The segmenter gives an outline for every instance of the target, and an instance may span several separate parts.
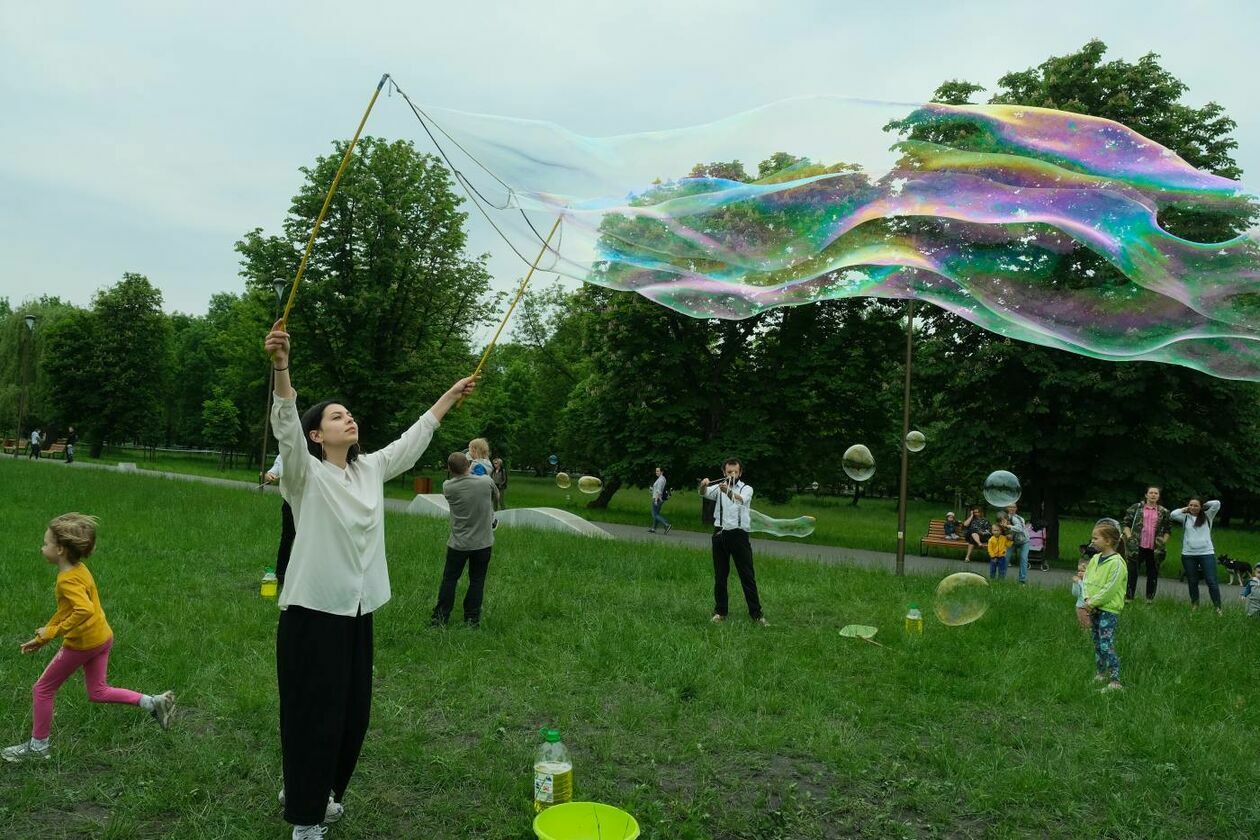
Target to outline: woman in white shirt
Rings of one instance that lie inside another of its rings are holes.
[[[472,377],[459,380],[395,442],[372,454],[360,453],[358,427],[347,407],[331,400],[315,404],[299,419],[289,371],[289,337],[278,320],[264,341],[275,371],[275,398],[271,419],[285,468],[282,494],[293,510],[296,532],[282,597],[276,644],[284,786],[285,819],[294,825],[293,840],[324,837],[324,824],[342,818],[341,801],[356,765],[369,720],[373,650],[372,613],[391,597],[384,545],[384,483],[413,466],[425,449],[445,412],[475,389]]]
[[[1186,574],[1192,607],[1197,609],[1199,601],[1199,578],[1205,579],[1216,611],[1220,614],[1222,605],[1216,571],[1216,557],[1211,533],[1215,517],[1221,506],[1219,501],[1214,500],[1203,503],[1197,498],[1191,498],[1185,507],[1171,512],[1171,519],[1184,526],[1182,554],[1182,561]]]

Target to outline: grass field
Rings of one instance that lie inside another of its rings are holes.
[[[772,517],[785,519],[809,514],[817,518],[816,531],[807,541],[824,545],[895,553],[897,512],[895,499],[862,499],[858,507],[851,507],[849,498],[803,494],[780,506],[761,499],[754,502],[757,509]],[[650,521],[650,497],[644,488],[627,488],[615,494],[606,510],[590,510],[585,505],[593,498],[578,491],[576,486],[562,491],[552,479],[513,474],[509,479],[508,504],[514,507],[557,507],[591,520],[647,526]],[[139,460],[140,452],[122,450],[107,454],[100,462],[136,461],[139,468],[257,481],[256,471],[245,467],[220,472],[215,456],[161,453],[154,462]],[[1260,562],[1260,531],[1219,527],[1213,534],[1218,553]],[[907,516],[907,550],[915,554],[932,518],[943,518],[951,503],[910,500]],[[1073,569],[1077,561],[1077,546],[1087,541],[1096,518],[1066,518],[1061,521],[1060,557],[1053,565]],[[691,494],[677,491],[663,512],[676,528],[707,532],[710,524],[701,522],[699,500]],[[1162,570],[1164,576],[1177,577],[1180,572],[1180,528],[1175,529]],[[392,481],[386,493],[393,498],[410,499],[415,495],[409,478]],[[438,489],[443,477],[436,472],[424,472]],[[1098,515],[1118,516],[1124,512],[1107,510]]]
[[[1105,696],[1093,691],[1091,654],[1066,594],[1005,585],[994,588],[989,614],[972,626],[950,629],[930,620],[921,640],[906,640],[899,627],[908,602],[928,603],[935,581],[766,557],[757,563],[770,629],[740,619],[710,626],[711,565],[703,552],[523,532],[501,532],[491,568],[482,630],[426,628],[439,574],[446,529],[434,520],[391,515],[386,526],[395,599],[378,613],[373,721],[337,838],[530,838],[531,760],[540,725],[556,723],[574,754],[577,797],[619,804],[638,816],[646,838],[1035,837],[1252,837],[1260,835],[1260,806],[1252,790],[1260,769],[1254,735],[1260,674],[1251,664],[1256,628],[1236,609],[1219,618],[1168,602],[1125,612],[1118,640],[1127,692]],[[21,657],[16,648],[51,613],[53,572],[37,553],[49,517],[76,508],[102,517],[98,554],[90,562],[117,638],[110,680],[145,692],[175,688],[182,704],[176,726],[166,734],[134,708],[88,704],[77,677],[58,696],[52,762],[0,767],[0,838],[287,838],[274,796],[280,784],[273,655],[276,606],[257,597],[258,578],[273,555],[279,514],[275,497],[132,475],[54,469],[0,459],[0,543],[8,650],[0,656],[0,727],[11,744],[29,735],[31,687],[52,651]],[[849,622],[876,624],[885,649],[838,637],[838,627]]]

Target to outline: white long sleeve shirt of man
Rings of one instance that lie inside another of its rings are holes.
[[[440,423],[427,411],[397,440],[377,452],[360,456],[344,469],[309,454],[294,400],[275,396],[272,421],[285,469],[281,492],[292,508],[297,531],[279,607],[299,606],[337,615],[352,616],[371,613],[388,601],[391,595],[384,543],[384,483],[413,466],[427,447]]]
[[[738,530],[751,531],[750,515],[753,487],[738,480],[732,489],[740,498],[738,502],[727,496],[717,484],[711,484],[704,492],[704,496],[717,502],[714,511],[714,526],[722,530]]]
[[[277,454],[272,466],[267,472],[274,476],[278,479],[283,477],[283,457],[281,454]]]

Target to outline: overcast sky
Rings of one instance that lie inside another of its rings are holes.
[[[1188,103],[1220,102],[1237,122],[1238,158],[1250,184],[1260,183],[1259,13],[1254,0],[1156,2],[973,0],[963,3],[733,0],[474,2],[220,2],[203,4],[0,1],[0,295],[14,301],[49,293],[82,305],[126,271],[143,272],[164,292],[167,310],[203,313],[212,292],[242,289],[233,243],[254,226],[275,233],[302,178],[297,168],[330,151],[330,140],[350,136],[381,73],[390,72],[414,99],[436,106],[549,120],[593,136],[693,125],[798,94],[834,94],[898,101],[922,101],[946,78],[962,78],[993,87],[998,76],[1077,49],[1094,36],[1108,43],[1111,56],[1133,61],[1151,50],[1189,87]],[[409,138],[428,151],[418,126],[398,97],[379,101],[366,131],[379,137]],[[506,288],[519,281],[518,263],[483,228],[472,230],[471,251],[492,251],[496,285]]]

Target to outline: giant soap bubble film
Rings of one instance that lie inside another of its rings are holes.
[[[519,214],[510,230],[533,235],[533,251],[543,238],[521,222],[563,215],[562,229],[542,267],[577,280],[638,293],[689,316],[740,319],[772,307],[859,296],[925,300],[1000,335],[1106,360],[1151,360],[1182,365],[1224,378],[1260,380],[1260,249],[1255,192],[1238,182],[1193,168],[1176,154],[1117,122],[1073,113],[1012,105],[899,104],[832,97],[806,97],[787,100],[707,125],[601,138],[586,137],[551,123],[432,109],[423,112],[461,180],[504,218]],[[1220,241],[1195,241],[1173,231],[1192,226],[1169,223],[1175,215],[1212,220]]]

